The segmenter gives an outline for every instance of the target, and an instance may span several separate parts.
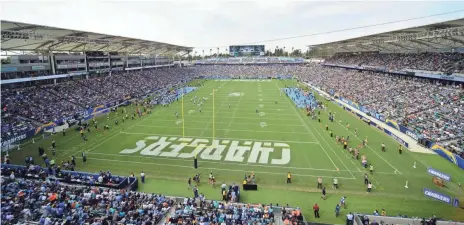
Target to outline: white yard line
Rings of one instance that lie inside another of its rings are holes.
[[[120,160],[102,159],[94,158],[91,160],[96,160],[114,162],[120,162],[126,164],[139,164],[152,165],[156,165],[170,167],[176,167],[187,168],[192,169],[192,166],[175,165],[171,164],[160,163],[148,162],[144,162],[128,161]],[[249,173],[251,171],[247,170],[242,170],[226,168],[203,167],[201,167],[200,165],[199,169],[203,169],[211,171],[214,170],[225,171],[229,171],[245,173]],[[331,178],[335,178],[331,176],[330,176],[308,175],[310,174],[292,174],[296,176],[309,177],[318,177]],[[288,173],[279,173],[263,171],[255,171],[258,175],[259,173],[264,174],[281,175],[285,175]],[[340,179],[344,179],[351,180],[356,178],[339,177],[336,177],[336,178]],[[75,157],[78,158],[82,158],[80,157]]]
[[[227,131],[246,132],[266,133],[270,133],[293,134],[301,134],[301,132],[293,132],[275,131],[265,131],[249,130],[245,130],[227,129],[214,129],[217,131]],[[137,125],[137,127],[143,127],[162,128],[174,128],[171,126],[166,126],[148,125]],[[200,128],[188,127],[183,128],[186,130],[199,130],[203,131],[207,129],[203,128]],[[201,131],[200,136],[202,136],[204,132],[202,132]]]
[[[231,124],[232,126],[233,121],[235,118],[238,107],[243,97],[243,95],[241,95],[238,102],[237,103],[236,105],[235,103],[234,109],[232,115],[232,117],[229,123],[228,122],[228,126],[226,130],[225,128],[224,137],[225,138],[227,137],[230,130]]]
[[[219,114],[233,114],[234,111],[230,112],[231,111],[225,112],[220,112],[218,111],[224,107],[222,106],[226,103],[225,102],[224,100],[223,102],[216,110],[216,115]],[[292,116],[295,114],[293,113],[270,113],[266,112],[266,115],[271,115],[288,116]],[[254,115],[257,113],[253,112],[240,112],[240,114],[247,114]],[[206,110],[202,110],[202,113],[212,113],[213,111]],[[239,102],[235,103],[238,104]],[[255,106],[257,105],[255,104],[254,104]]]
[[[320,171],[337,172],[337,170],[323,169],[312,168],[302,167],[277,166],[270,165],[266,165],[255,163],[257,164],[243,163],[237,163],[222,161],[202,160],[203,163],[218,164],[222,164],[220,165],[226,164],[249,167],[247,166],[270,168],[294,169],[299,170],[311,170]],[[107,156],[129,157],[130,158],[141,158],[145,159],[153,157],[157,157],[155,156],[146,156],[140,155],[141,156],[134,155],[122,154],[118,154],[96,153],[90,153],[88,154],[93,154]],[[158,157],[158,159],[162,160],[181,161],[190,162],[193,160],[189,159],[174,158],[162,157]],[[339,170],[342,171],[347,172],[347,170]]]
[[[296,107],[292,107],[300,119],[303,124],[304,124],[306,128],[313,137],[317,140],[317,139],[310,128],[308,126],[304,120],[301,116],[301,114],[294,108]],[[348,168],[331,147],[319,133],[319,134],[321,137],[332,150],[334,153],[339,159],[339,160],[353,177],[355,180],[356,178],[354,175]],[[318,142],[319,144],[329,159],[335,167],[337,170],[338,168],[332,159],[328,154],[324,147]],[[293,106],[295,105],[291,103],[287,96],[284,96],[285,99]],[[278,90],[280,90],[276,83],[275,84]]]
[[[223,139],[232,140],[237,140],[250,141],[269,142],[273,142],[292,143],[299,143],[306,144],[304,143],[311,144],[318,144],[318,142],[299,141],[295,141],[277,140],[266,140],[248,139],[238,138],[228,137],[230,138],[225,138]],[[155,133],[149,133],[131,132],[121,132],[121,133],[133,135],[138,135],[157,136],[176,137],[182,137],[178,135],[174,135]],[[197,138],[211,138],[213,137],[201,136],[190,136],[188,137]]]
[[[362,172],[360,168],[359,169],[359,165],[355,164],[357,163],[357,161],[353,161],[352,157],[351,159],[350,156],[346,154],[347,153],[343,151],[346,151],[342,149],[343,154],[349,159],[347,160],[350,160],[353,165],[358,169],[358,172]],[[331,137],[330,140],[338,146],[338,145],[335,140],[334,141]],[[365,173],[364,171],[363,173]],[[392,174],[394,174],[393,172]]]
[[[282,121],[295,121],[295,119],[288,119],[280,117],[270,117],[266,116],[266,119],[272,119]],[[235,118],[238,119],[262,119],[259,117],[227,117],[221,116],[221,119]],[[189,116],[191,116],[193,118],[211,118],[211,116],[196,116],[194,117],[190,115],[186,115]],[[157,119],[146,119],[149,121],[157,121]]]
[[[219,164],[224,165],[222,164],[227,164],[241,166],[246,166],[246,167],[250,166],[254,167],[273,168],[291,169],[300,170],[321,171],[336,172],[348,172],[348,170],[342,170],[336,171],[338,170],[322,169],[314,168],[300,167],[278,166],[269,165],[255,164],[236,163],[221,161],[204,160],[202,163]],[[119,157],[130,158],[139,158],[146,159],[154,156],[133,155],[123,154],[113,154],[103,153],[93,152],[88,154],[92,155],[115,156]],[[191,162],[191,159],[171,158],[165,157],[161,157],[158,159],[163,160],[180,161]],[[376,173],[383,174],[391,175],[395,175],[395,173],[387,172],[376,171]],[[367,173],[364,171],[353,171],[351,172],[360,173]]]
[[[203,136],[205,131],[212,122],[216,122],[212,120],[214,120],[215,119],[215,115],[219,112],[225,103],[227,101],[222,101],[221,105],[215,110],[217,112],[212,111],[208,111],[208,112],[212,112],[214,115],[214,116],[210,116],[210,120],[209,121],[201,131],[200,134],[200,136]],[[215,96],[215,89],[213,89],[213,93]],[[215,101],[216,97],[215,97],[211,100],[214,101]],[[183,128],[186,129],[188,128]],[[214,105],[214,102],[213,103]]]
[[[128,127],[121,126],[121,127],[111,132],[112,134],[114,131],[114,134],[113,134],[105,140],[100,142],[100,139],[94,139],[89,143],[83,143],[84,145],[87,144],[93,144],[93,142],[97,142],[98,144],[89,149],[79,149],[79,147],[77,151],[72,152],[72,154],[77,154],[83,152],[89,152],[93,150],[112,139],[118,135],[122,133],[122,131],[126,129],[128,130],[147,118],[151,117],[151,116],[155,115],[161,111],[162,110],[156,110],[155,113],[148,115],[145,117],[143,117],[139,120],[134,123]],[[65,156],[70,153],[68,152],[66,152],[63,156]]]
[[[401,175],[402,173],[396,168],[391,164],[384,158],[374,150],[368,145],[366,145],[368,149],[369,149],[373,152],[378,156],[390,166]],[[341,124],[337,121],[335,119],[335,122],[344,128],[350,133],[354,135],[353,136],[357,139],[362,142],[363,141],[352,132],[348,129],[347,129]]]
[[[291,125],[287,124],[281,125],[283,124],[277,124],[275,123],[271,124],[267,123],[267,125],[275,125],[281,127],[290,127],[301,126],[305,126],[301,124],[293,124],[295,125],[289,124]],[[170,122],[175,123],[177,121],[175,120],[158,119],[155,121],[159,121]],[[201,121],[195,120],[197,121],[188,121],[188,123],[199,123],[203,124],[208,121]],[[250,123],[233,122],[235,123],[233,124],[238,124],[249,125]],[[217,124],[227,124],[230,122],[214,122]]]

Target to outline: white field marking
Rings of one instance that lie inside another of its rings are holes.
[[[357,178],[353,175],[344,162],[338,155],[333,148],[325,139],[321,134],[317,128],[317,126],[315,130],[321,138],[328,146],[339,160],[346,169],[349,170],[350,174],[356,179]],[[306,122],[303,118],[302,120],[301,114],[294,108],[296,113],[298,113],[299,117],[301,118],[303,123],[305,123],[306,126],[310,131],[313,134],[312,130],[308,127]],[[289,101],[288,98],[287,99],[286,97],[287,101]],[[341,149],[342,151],[344,150],[342,149]]]
[[[324,171],[333,172],[338,172],[337,170],[323,169],[312,168],[300,167],[278,166],[268,165],[258,164],[234,163],[222,161],[218,161],[206,160],[202,159],[202,163],[221,164],[221,165],[226,164],[241,166],[251,166],[255,167],[272,168],[281,168],[286,169],[305,170]],[[182,161],[189,162],[193,161],[190,159],[172,158],[164,157],[144,156],[120,154],[114,154],[100,153],[95,152],[91,153],[88,154],[91,154],[107,156],[111,156],[135,158],[141,158],[145,159],[150,158],[157,158],[161,160]],[[340,170],[340,171],[344,172],[348,172],[345,170]]]
[[[70,151],[66,151],[65,153],[58,157],[63,157],[71,153],[71,155],[76,154],[81,152],[80,150],[84,149],[89,145],[93,145],[91,144],[97,143],[99,142],[98,138],[94,139],[90,140],[92,141],[82,141],[82,143],[78,144],[78,145],[71,148]]]
[[[217,140],[221,140],[223,139],[232,140],[241,140],[246,141],[265,142],[275,142],[292,143],[311,144],[318,144],[318,142],[302,141],[297,141],[277,140],[263,140],[251,139],[235,138],[230,137],[226,138],[221,138]],[[155,133],[147,133],[127,132],[121,132],[121,133],[133,135],[138,135],[155,136],[159,136],[176,137],[180,137],[182,136],[176,135],[163,134]],[[189,136],[187,137],[196,138],[211,138],[213,137],[203,136]]]
[[[266,111],[272,111],[268,114],[272,115],[285,116],[294,116],[293,112],[290,110],[286,109],[284,110],[280,108],[282,107],[276,108],[278,107],[269,107],[269,104],[261,106],[259,105],[254,105],[246,106],[246,107],[255,109],[260,108],[258,109],[263,110],[263,107],[266,107]],[[243,110],[243,108],[241,110],[237,111],[237,113],[244,114],[254,114],[255,112],[256,111],[250,112],[250,110]],[[223,111],[219,113],[216,113],[221,115],[219,116],[225,116],[233,114],[233,111]],[[202,112],[208,113],[212,113],[212,111],[210,110],[203,110],[206,108],[202,108]],[[184,114],[184,117],[194,116],[195,115],[188,114]],[[237,105],[235,104],[231,104],[231,108],[233,107],[237,107]]]
[[[391,164],[384,158],[374,150],[368,145],[366,145],[368,149],[369,149],[382,159],[384,161],[395,170],[401,175],[402,173],[396,168]],[[347,131],[352,134],[353,134],[353,136],[357,139],[362,142],[362,141],[358,136],[354,135],[354,133],[349,130]],[[343,125],[338,122],[340,121],[335,120],[337,124],[338,124],[343,127],[344,127]]]
[[[70,140],[75,138],[76,137],[80,136],[79,132],[78,134],[71,136],[70,136],[64,140],[59,141],[59,143],[57,140],[57,146],[60,143],[64,143]],[[60,153],[56,155],[58,156],[56,157],[61,157],[61,156],[63,153],[60,152],[66,152],[63,154],[67,154],[65,153],[77,147],[77,146],[74,147],[70,149],[61,150],[57,148],[57,153]],[[39,147],[40,145],[40,143],[44,142],[45,139],[43,139],[39,139],[41,140],[36,141],[36,143]],[[51,136],[50,137],[46,139],[50,139],[49,138],[53,136]],[[55,134],[56,135],[59,133]],[[25,143],[28,144],[30,143]],[[23,146],[25,145],[24,143]],[[30,141],[32,141],[31,139]]]
[[[271,108],[269,109],[283,108],[276,104],[275,103],[275,99],[274,101],[260,102],[258,103],[261,104],[267,104],[267,107]],[[166,108],[167,111],[173,113],[174,113],[181,108],[181,106],[173,105],[172,107]],[[250,102],[251,103],[246,103],[244,99],[243,101],[239,102],[241,103],[241,105],[249,106],[251,107],[256,106],[256,101]],[[210,105],[201,105],[203,106],[202,109],[206,109],[203,111],[210,112],[212,109],[212,104]],[[237,101],[230,101],[224,100],[233,105],[240,103]],[[184,106],[186,108],[193,108],[197,105],[189,105],[191,104]]]
[[[155,115],[161,111],[163,110],[157,110],[159,111],[154,111],[156,112],[145,117],[143,117],[128,127],[126,128],[123,126],[122,126],[117,129],[111,131],[110,133],[114,133],[113,132],[115,133],[113,134],[105,140],[96,145],[91,148],[87,150],[85,149],[81,151],[79,150],[74,152],[73,154],[77,154],[83,152],[89,152],[100,146],[105,143],[117,136],[119,134],[121,134],[122,130],[127,129],[129,129],[128,130],[136,125],[142,121],[150,117]],[[92,143],[96,140],[101,141],[98,139],[94,139],[90,142]],[[120,132],[117,132],[118,131]]]
[[[301,116],[301,115],[295,108],[288,98],[285,95],[284,97],[287,101],[292,107],[300,119],[300,120],[305,126],[307,130],[317,141],[319,145],[320,145],[324,152],[332,163],[337,170],[338,168],[332,159],[328,154],[324,147],[321,145],[315,136],[312,131],[308,126],[304,120]],[[357,178],[351,172],[348,168],[343,162],[339,157],[339,159],[340,161],[350,173],[353,177],[355,179]],[[334,152],[333,148],[332,150],[338,158],[338,155]],[[275,85],[278,89],[279,90],[280,90],[276,83]],[[325,143],[329,145],[329,147],[331,147],[327,142]],[[323,139],[324,141],[326,140],[324,139]]]
[[[294,116],[294,113],[266,113],[271,115],[288,116]],[[220,112],[222,113],[216,112],[216,115],[221,114],[233,114],[233,112]],[[253,112],[240,112],[240,114],[253,114],[253,115],[257,113]],[[202,112],[206,113],[210,113],[210,112],[212,113],[213,111],[206,111],[202,110]],[[218,111],[223,107],[221,106],[225,103],[223,103],[217,111]],[[185,115],[184,116],[185,118]]]
[[[275,131],[266,131],[248,130],[244,130],[226,129],[214,129],[217,131],[221,130],[222,131],[226,131],[245,132],[249,132],[268,133],[275,133],[288,134],[286,133],[294,134],[296,133],[301,134],[301,132],[293,132]],[[175,128],[177,127],[169,126],[164,126],[146,125],[136,125],[139,127],[144,127],[163,128]],[[183,129],[190,130],[201,130],[203,131],[207,129],[203,128],[198,128],[190,127],[186,127]],[[200,137],[202,134],[203,133],[200,133]]]
[[[301,123],[293,125],[283,124],[275,124],[277,123],[272,124],[266,123],[268,125],[275,125],[281,127],[292,127],[305,126],[301,124]],[[208,121],[201,121],[195,120],[197,121],[188,121],[188,123],[199,123],[203,124]],[[168,120],[158,119],[155,121],[163,121],[170,122],[174,122],[177,120]],[[249,125],[250,123],[233,122],[235,123],[233,124],[238,124]],[[225,124],[229,122],[227,122],[216,122],[216,124]]]
[[[266,117],[267,120],[271,119],[271,120],[273,119],[281,121],[295,121],[295,119],[287,119],[279,117]],[[260,118],[252,117],[236,117],[234,118],[243,119],[248,119],[261,120]],[[195,116],[197,117],[192,117],[195,118],[212,118],[209,116]],[[227,117],[221,116],[221,119],[232,118],[234,117]],[[157,119],[146,119],[149,121],[157,121]]]
[[[210,116],[210,119],[208,123],[206,123],[205,127],[201,130],[200,135],[200,136],[204,134],[205,131],[211,123],[212,121],[213,123],[213,118],[215,118],[215,116]],[[215,115],[221,110],[223,106],[226,102],[227,101],[222,101],[221,105],[216,109],[216,112],[212,111],[208,111],[208,112],[212,112]],[[185,115],[183,119],[184,121],[185,119]],[[212,100],[215,101],[215,98]],[[240,98],[242,96],[241,94]],[[184,129],[186,129],[185,126]]]
[[[342,150],[342,154],[345,155],[358,170],[361,171],[359,167],[360,166],[355,164],[356,160],[354,163],[353,160],[354,159],[350,158],[350,155],[347,155],[344,151],[346,150],[342,149],[340,150]],[[337,142],[331,138],[329,139],[338,146]],[[318,130],[319,134],[320,134],[320,133]]]
[[[233,111],[232,118],[228,124],[227,130],[226,128],[225,130],[224,135],[226,138],[228,134],[233,121],[235,118],[238,107],[238,106],[240,103],[244,95],[241,95],[238,102],[235,106]]]
[[[303,167],[299,167],[279,166],[256,164],[235,163],[222,161],[219,162],[210,160],[202,160],[203,163],[220,164],[226,164],[242,166],[251,166],[255,167],[272,168],[281,168],[286,169],[305,170],[318,171],[339,172],[348,172],[348,170],[339,170],[341,171],[326,169],[311,168]],[[133,158],[141,158],[146,159],[151,157],[155,158],[157,157],[151,156],[134,155],[122,154],[113,154],[94,152],[90,152],[89,155],[95,155],[112,156],[121,157],[128,158],[126,157]],[[159,157],[159,159],[166,160],[191,162],[191,159],[172,158],[164,157]],[[376,171],[375,173],[383,174],[394,175],[394,173]],[[360,173],[365,173],[367,172],[359,171],[353,171],[351,172]]]
[[[277,95],[273,95],[275,96],[271,95],[266,95],[266,98],[265,96],[261,96],[257,99],[262,99],[264,101],[275,101],[275,98],[276,98],[281,96]],[[220,100],[220,99],[224,99],[227,98],[228,95],[220,96],[221,95],[216,96],[216,94],[215,97]],[[248,102],[255,102],[255,100],[254,99],[250,97],[250,99],[246,99],[243,101]],[[238,101],[238,99],[231,99],[231,101],[235,101],[234,100]],[[273,97],[274,97],[274,98],[270,98]],[[268,96],[272,96],[270,97]]]
[[[192,168],[192,166],[175,165],[162,163],[147,162],[143,162],[127,161],[119,160],[103,159],[93,158],[92,160],[108,161],[125,163],[134,164],[158,165],[162,166],[173,167]],[[199,169],[212,170],[240,172],[243,173],[247,173],[251,171],[247,170],[242,170],[221,168],[203,167],[199,167]],[[296,176],[309,177],[315,177],[334,178],[351,180],[355,178],[352,178],[343,177],[323,176],[313,175],[303,174],[292,174]],[[280,173],[261,171],[255,171],[256,173],[278,175],[285,175],[288,173]],[[82,158],[80,157],[75,157],[78,158]]]

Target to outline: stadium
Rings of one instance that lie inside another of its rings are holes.
[[[464,19],[460,19],[312,46],[305,54],[295,54],[276,47],[275,52],[265,51],[265,45],[231,46],[227,55],[195,56],[194,47],[10,21],[1,21],[2,53],[1,80],[2,224],[274,224],[278,225],[299,224],[463,224],[464,218],[464,151]]]

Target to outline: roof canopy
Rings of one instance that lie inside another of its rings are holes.
[[[170,55],[182,52],[192,51],[191,47],[180,46],[164,43],[124,37],[88,32],[65,29],[45,26],[15,22],[7,21],[1,21],[1,36],[2,34],[1,47],[1,51],[65,51],[76,52],[93,51],[118,52],[126,54],[163,55]]]
[[[395,52],[416,52],[446,50],[464,47],[464,19],[458,19],[444,22],[415,27],[372,35],[333,42],[308,46],[313,49],[332,53],[343,52],[368,52],[372,51]]]

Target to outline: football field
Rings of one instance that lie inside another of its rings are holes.
[[[296,107],[292,100],[280,90],[286,86],[298,86],[295,80],[208,80],[200,87],[167,107],[157,106],[151,114],[132,120],[121,121],[121,109],[97,120],[101,128],[108,123],[110,130],[96,132],[93,128],[86,142],[80,138],[79,132],[69,130],[64,138],[60,133],[46,139],[26,144],[20,149],[10,153],[13,162],[22,164],[26,155],[34,156],[36,162],[42,162],[36,148],[41,145],[47,149],[47,155],[51,155],[51,140],[55,139],[57,143],[57,162],[69,160],[72,154],[79,159],[76,170],[96,172],[110,170],[113,174],[126,175],[133,173],[138,176],[142,170],[147,174],[147,183],[139,185],[140,191],[179,196],[192,196],[191,191],[187,190],[187,179],[198,173],[202,174],[202,182],[198,188],[210,199],[220,199],[219,190],[212,188],[207,182],[208,174],[212,171],[218,183],[241,183],[246,175],[254,171],[259,188],[257,192],[241,192],[243,202],[285,204],[301,207],[309,220],[315,220],[311,215],[311,206],[317,202],[321,207],[321,222],[343,223],[345,214],[349,211],[367,213],[384,208],[392,217],[402,213],[411,216],[429,216],[433,214],[449,219],[464,220],[464,210],[423,197],[423,188],[427,187],[462,199],[463,189],[457,186],[457,182],[464,182],[464,172],[439,156],[409,152],[398,153],[398,143],[376,128],[370,127],[363,121],[330,102],[328,109],[320,111],[321,123],[306,116],[304,110]],[[360,156],[365,155],[374,168],[374,174],[362,167],[360,159],[355,159],[334,139],[336,135],[349,137],[349,147],[356,147],[367,137],[368,145],[360,150]],[[439,188],[434,185],[431,177],[425,170],[429,166],[451,175],[453,182],[447,183],[447,188]],[[334,208],[342,196],[347,196],[348,209],[342,211],[342,217],[334,217]],[[322,177],[329,199],[321,201],[316,179]],[[366,172],[374,186],[372,194],[367,194],[363,179]],[[83,166],[79,158],[84,150],[88,155],[88,163]],[[335,122],[328,122],[328,111],[335,113]],[[332,189],[333,178],[338,178],[339,190]],[[286,184],[287,171],[292,174],[292,184]],[[195,155],[198,159],[198,169],[192,168]],[[136,106],[127,106],[126,111],[131,114]],[[387,152],[379,151],[382,143],[386,145]],[[326,124],[334,135],[331,139]],[[119,125],[114,124],[115,119],[119,119]],[[198,99],[205,102],[199,106]],[[353,134],[356,127],[359,135]]]

